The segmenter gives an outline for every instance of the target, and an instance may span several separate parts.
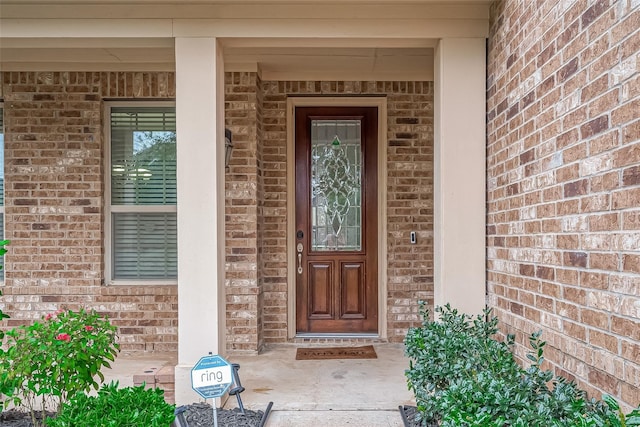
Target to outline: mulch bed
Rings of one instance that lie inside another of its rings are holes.
[[[399,410],[405,427],[438,427],[437,423],[426,424],[421,423],[418,416],[420,414],[415,406],[410,406],[407,405],[403,406],[399,406]]]
[[[218,409],[217,412],[218,427],[262,427],[266,422],[271,406],[270,404],[265,411],[253,411],[245,409],[244,415],[238,408],[230,409]],[[213,411],[213,407],[207,403],[196,403],[186,406],[185,417],[189,427],[207,427],[214,426]]]
[[[245,414],[242,414],[238,408],[230,409],[218,409],[217,412],[218,427],[263,427],[266,422],[271,406],[270,404],[265,411],[257,411],[245,410]],[[212,406],[206,403],[195,403],[190,405],[186,405],[184,415],[189,427],[209,427],[214,426]],[[33,427],[29,413],[13,409],[0,413],[0,427]],[[76,426],[79,427],[96,427],[94,426]],[[53,413],[49,413],[48,416],[53,416]]]
[[[27,412],[14,409],[0,412],[0,427],[33,427],[33,425],[30,414]],[[41,412],[36,412],[36,419],[41,420],[40,413]],[[47,416],[52,416],[56,414],[52,412],[47,412]]]

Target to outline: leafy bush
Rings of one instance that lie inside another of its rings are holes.
[[[7,249],[4,247],[10,243],[10,241],[8,240],[3,240],[1,241],[0,242],[0,257],[7,253]],[[0,321],[10,317],[5,313],[3,312],[1,308],[0,309]],[[0,340],[2,340],[4,336],[4,332],[1,328],[0,331]],[[4,265],[0,265],[0,270],[2,270],[3,266]],[[0,349],[0,353],[4,352],[3,351],[1,347]],[[0,290],[0,295],[1,297],[2,293]],[[2,391],[3,390],[0,390],[0,395]]]
[[[542,354],[545,343],[540,341],[538,333],[532,335],[530,339],[534,352],[529,354],[533,363],[528,370],[517,372],[519,368],[503,371],[488,369],[458,380],[451,384],[448,389],[443,391],[441,400],[442,426],[450,427],[459,426],[523,426],[540,425],[560,427],[569,426],[599,426],[597,414],[603,410],[595,401],[587,402],[585,392],[577,388],[575,384],[560,377],[553,379],[550,371],[541,371],[540,366],[543,360]],[[505,365],[518,366],[511,356],[503,361]],[[553,380],[552,388],[547,387],[547,382]]]
[[[15,389],[13,382],[9,380],[9,373],[8,366],[2,363],[2,360],[5,359],[5,350],[0,346],[0,409],[4,406],[6,398],[12,396]],[[0,309],[0,321],[4,319],[10,317],[4,313]],[[0,330],[0,344],[2,344],[1,341],[4,335],[4,331]]]
[[[608,409],[605,416],[605,421],[604,425],[608,427],[635,427],[640,426],[640,406],[629,413],[630,414],[625,415],[614,398],[608,395],[603,396],[603,400],[606,404]]]
[[[12,396],[14,403],[23,405],[31,412],[33,425],[39,425],[35,415],[36,400],[39,400],[43,411],[48,407],[58,407],[79,392],[99,388],[96,377],[103,381],[104,377],[100,371],[101,367],[110,367],[109,362],[114,360],[119,348],[116,342],[116,327],[110,324],[107,319],[102,319],[96,312],[59,311],[48,315],[28,326],[21,326],[6,333],[8,349],[0,355],[0,372],[6,388],[13,388],[14,392],[5,393]]]
[[[453,383],[475,376],[480,372],[490,369],[514,377],[519,374],[518,367],[511,363],[511,340],[505,343],[496,341],[490,338],[497,332],[497,318],[487,319],[489,311],[474,318],[460,313],[448,305],[434,309],[440,316],[440,321],[429,321],[429,310],[420,302],[420,311],[423,318],[422,327],[409,329],[405,341],[406,354],[410,360],[410,367],[406,372],[409,388],[414,391],[418,408],[425,423],[432,423],[440,420],[446,402],[442,402],[443,393]]]
[[[0,309],[0,321],[1,321],[10,317],[10,316],[3,312],[1,308]],[[1,328],[0,330],[0,339],[1,341],[4,337],[4,332]],[[2,292],[0,290],[0,296],[2,296]],[[0,352],[3,351],[0,347]],[[1,270],[1,265],[0,268]]]
[[[47,419],[47,426],[52,427],[118,427],[133,426],[156,427],[168,427],[174,420],[175,405],[170,405],[164,401],[164,391],[160,389],[147,389],[143,386],[118,388],[118,382],[113,382],[100,388],[97,396],[88,396],[83,393],[76,394],[69,402],[65,403],[57,417]]]
[[[8,381],[8,373],[3,367],[0,362],[0,409],[4,404],[5,400],[5,396],[12,394],[14,388],[12,383]],[[10,243],[8,240],[2,240],[0,243],[0,256],[3,256],[8,250],[4,247]],[[9,318],[10,316],[3,312],[0,307],[0,321]],[[2,344],[2,340],[4,337],[4,331],[0,328],[0,345]],[[0,348],[0,360],[5,352],[1,346]],[[3,265],[0,265],[0,271],[3,267]],[[0,290],[0,296],[2,296],[2,292]]]
[[[640,426],[640,412],[636,410],[626,416],[618,409],[616,400],[605,397],[605,403],[587,399],[586,394],[573,383],[542,369],[545,342],[540,339],[541,332],[532,334],[529,339],[532,350],[528,355],[531,365],[525,370],[518,365],[512,353],[513,337],[509,336],[504,343],[493,338],[497,330],[497,318],[488,310],[475,317],[462,314],[448,305],[435,308],[440,317],[438,321],[429,321],[429,312],[421,302],[420,309],[423,320],[421,327],[410,329],[405,339],[405,351],[410,360],[406,373],[409,389],[413,390],[423,425],[440,425],[444,427],[474,426],[493,427],[563,426],[602,427]]]

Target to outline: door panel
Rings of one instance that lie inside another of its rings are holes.
[[[366,287],[364,283],[364,263],[341,263],[342,272],[341,289],[341,309],[340,314],[342,319],[363,319],[366,314],[366,307],[365,294],[363,291]]]
[[[333,318],[332,302],[333,298],[332,292],[333,288],[332,273],[332,264],[324,262],[308,263],[310,277],[309,282],[310,294],[309,307],[309,317],[312,319],[329,319]]]
[[[297,107],[295,113],[296,257],[296,324],[298,333],[375,333],[378,325],[377,226],[377,107]]]

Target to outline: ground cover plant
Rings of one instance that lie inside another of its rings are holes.
[[[54,418],[49,418],[45,424],[49,427],[74,427],[83,426],[102,427],[125,426],[168,427],[174,420],[175,405],[167,404],[164,399],[164,390],[157,388],[146,389],[144,385],[133,387],[118,388],[118,382],[113,382],[102,387],[96,396],[89,396],[84,393],[77,394],[62,406],[61,412]]]
[[[528,358],[530,366],[522,369],[512,354],[513,336],[501,341],[496,339],[498,321],[489,309],[474,317],[462,314],[448,305],[435,308],[438,320],[431,320],[429,311],[422,302],[419,309],[423,320],[421,327],[410,329],[405,339],[405,352],[409,359],[409,368],[406,372],[409,388],[415,395],[420,422],[424,425],[438,425],[446,427],[474,426],[493,427],[511,426],[515,427],[542,426],[620,427],[640,425],[640,407],[625,416],[613,398],[605,396],[603,401],[589,400],[584,392],[573,383],[542,368],[545,344],[539,332],[529,336],[531,348]]]

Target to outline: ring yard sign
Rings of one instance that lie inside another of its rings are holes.
[[[231,365],[222,357],[218,355],[210,355],[201,358],[191,370],[191,380],[193,390],[206,399],[220,397],[224,395],[233,382],[232,369]]]

